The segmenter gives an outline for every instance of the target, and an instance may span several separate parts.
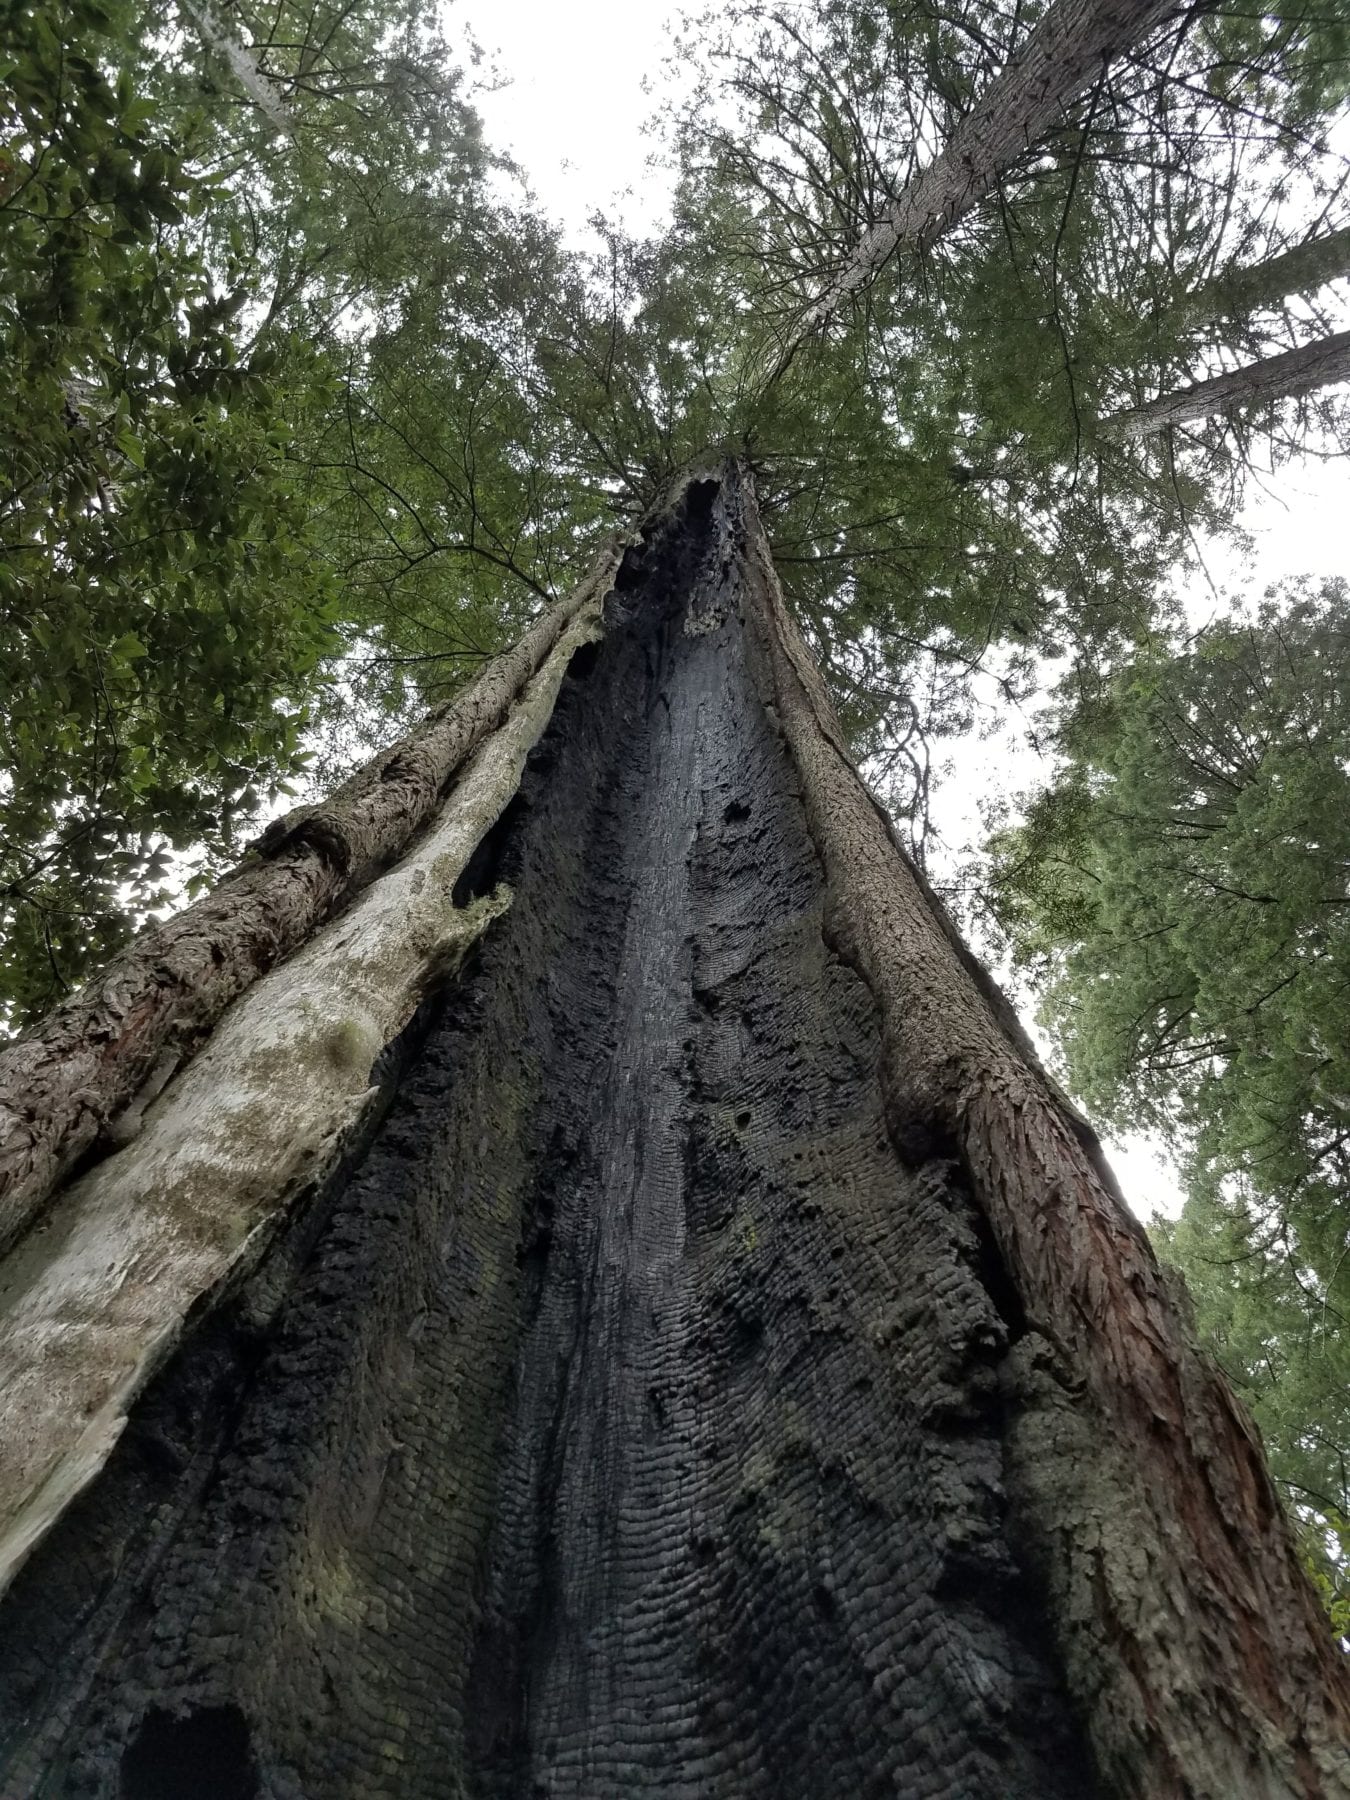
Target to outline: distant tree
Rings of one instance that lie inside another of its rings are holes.
[[[1250,621],[1221,620],[1177,652],[1138,660],[1069,716],[1061,731],[1065,771],[1031,806],[1026,823],[993,838],[988,891],[994,917],[1022,964],[1039,972],[1042,1018],[1061,1047],[1073,1092],[1120,1128],[1159,1131],[1182,1155],[1191,1200],[1163,1242],[1194,1283],[1202,1318],[1265,1425],[1276,1469],[1303,1510],[1316,1507],[1320,1531],[1340,1532],[1350,1511],[1350,1438],[1345,1407],[1346,1321],[1350,1311],[1350,589],[1334,580],[1273,593]]]
[[[170,846],[219,857],[294,755],[319,661],[332,644],[324,569],[302,552],[310,511],[288,451],[299,390],[322,379],[313,351],[239,353],[239,319],[251,292],[237,263],[214,273],[188,243],[190,223],[208,197],[155,110],[127,78],[105,75],[125,44],[126,15],[86,0],[60,7],[21,3],[6,10],[0,41],[6,76],[0,122],[0,637],[0,1025],[25,1021],[84,978],[160,900]]]
[[[1204,419],[1231,407],[1253,405],[1303,394],[1350,379],[1350,331],[1344,331],[1259,361],[1212,376],[1106,420],[1104,429],[1109,436],[1125,439],[1143,437],[1171,426]]]

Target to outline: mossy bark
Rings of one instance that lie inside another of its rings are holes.
[[[301,807],[272,825],[243,864],[207,896],[137,938],[84,987],[16,1041],[0,1049],[0,1251],[16,1240],[40,1212],[50,1193],[78,1164],[134,1136],[142,1110],[205,1040],[229,1005],[402,855],[439,810],[450,784],[469,756],[505,719],[524,688],[578,612],[608,591],[626,548],[618,539],[603,550],[585,579],[487,667],[470,687],[343,785],[321,806]]]

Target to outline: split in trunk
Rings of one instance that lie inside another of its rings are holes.
[[[356,775],[320,806],[299,808],[270,827],[248,859],[209,895],[134,941],[76,994],[0,1053],[0,1250],[13,1243],[75,1166],[136,1134],[144,1108],[205,1039],[231,1002],[395,861],[435,816],[453,779],[475,748],[498,727],[573,618],[604,595],[616,574],[624,545],[608,545],[577,589],[542,616],[512,648],[494,660],[468,689]]]
[[[468,861],[424,849],[414,893],[447,883],[465,961],[383,1053],[355,1135],[306,1192],[255,1191],[253,1230],[210,1273],[193,1329],[134,1403],[121,1441],[16,1577],[0,1637],[1,1794],[134,1800],[200,1792],[181,1771],[212,1767],[226,1792],[268,1800],[554,1796],[1026,1796],[1028,1800],[1347,1800],[1345,1670],[1299,1569],[1250,1428],[1189,1330],[1083,1125],[1043,1080],[994,987],[961,946],[853,770],[815,673],[783,607],[747,481],[736,468],[691,483],[606,600],[598,641],[583,619],[528,690],[548,729],[508,717],[509,754],[486,740],[448,805],[491,826]],[[51,1269],[62,1243],[162,1141],[182,1077],[151,1107],[144,1136],[55,1202],[43,1291],[55,1315],[70,1295]],[[270,1136],[288,1132],[287,1031],[306,1044],[313,1014],[285,964],[243,1004],[273,1020]],[[343,932],[400,929],[373,896],[303,951],[341,984]],[[225,1022],[197,1067],[247,1087],[252,1041]]]

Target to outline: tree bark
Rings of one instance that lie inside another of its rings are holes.
[[[279,133],[295,142],[297,134],[289,106],[279,85],[261,66],[259,61],[220,17],[209,0],[183,0],[183,8],[196,25],[205,43],[228,63],[245,91]]]
[[[1198,1350],[1189,1324],[1104,1164],[1094,1136],[1069,1112],[1007,1028],[1006,1004],[960,942],[852,767],[821,682],[782,604],[765,539],[750,521],[757,630],[769,689],[797,767],[828,886],[827,929],[840,954],[868,983],[883,1019],[884,1077],[892,1139],[902,1149],[938,1132],[954,1142],[1017,1295],[1024,1332],[1004,1366],[1016,1416],[1008,1469],[1052,1596],[1051,1612],[1069,1680],[1112,1794],[1159,1800],[1205,1795],[1304,1796],[1350,1794],[1350,1683],[1295,1554],[1252,1424],[1219,1373]]]
[[[345,917],[263,978],[241,1007],[269,1018],[272,1100],[246,1132],[273,1237],[175,1305],[197,1323],[149,1386],[119,1390],[129,1421],[100,1474],[66,1507],[8,1592],[0,1631],[0,1797],[199,1795],[208,1768],[218,1791],[257,1800],[820,1800],[822,1794],[1005,1800],[1347,1800],[1345,1667],[1305,1583],[1251,1430],[1180,1311],[1083,1127],[1040,1075],[995,987],[959,942],[848,760],[818,677],[785,613],[747,480],[736,467],[696,481],[607,601],[603,637],[548,676],[552,723],[538,734],[512,708],[447,803],[485,822],[522,764],[519,790],[468,862],[401,865],[362,901],[387,956],[405,934],[399,897],[453,884],[452,915],[496,898],[461,973],[377,1061],[359,1140],[315,1190],[283,1200],[267,1188],[311,1060],[295,971],[326,957],[316,993],[341,984]],[[59,1271],[112,1174],[72,1188],[31,1243],[0,1267],[0,1461],[21,1449],[23,1356],[62,1379],[60,1339],[30,1328],[44,1305],[58,1324],[82,1299]],[[197,1063],[224,1097],[257,1077],[257,1050],[227,1020]],[[174,1126],[176,1081],[152,1107],[125,1169],[124,1209]],[[16,1287],[47,1236],[16,1334]],[[464,798],[495,767],[492,808]]]
[[[1350,379],[1350,331],[1345,331],[1192,385],[1106,419],[1102,428],[1105,436],[1118,441],[1134,441],[1175,425],[1195,422],[1234,407],[1255,405],[1302,394]]]
[[[1350,277],[1350,225],[1307,241],[1259,263],[1230,268],[1206,282],[1167,311],[1168,320],[1191,330],[1225,318],[1242,318],[1259,309],[1277,307],[1295,295],[1311,294],[1330,281]]]
[[[467,757],[497,726],[575,615],[609,586],[621,563],[623,544],[607,545],[579,587],[548,610],[515,645],[493,660],[466,691],[352,777],[322,805],[300,807],[272,825],[243,864],[201,900],[135,939],[90,982],[15,1042],[0,1049],[0,1251],[14,1242],[77,1163],[135,1134],[143,1108],[209,1033],[230,1003],[401,855],[432,818]]]
[[[1105,64],[1178,10],[1174,0],[1056,0],[1009,66],[986,88],[940,155],[911,181],[879,222],[863,235],[850,257],[792,329],[767,376],[768,385],[780,378],[805,340],[827,322],[846,299],[865,288],[894,254],[929,247],[993,189],[1002,173],[1031,147],[1103,70]]]

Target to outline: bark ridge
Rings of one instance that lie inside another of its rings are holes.
[[[735,1797],[1080,1800],[1096,1792],[1003,1497],[1006,1416],[998,1372],[1013,1331],[980,1219],[946,1144],[902,1165],[886,1128],[878,1021],[867,987],[825,944],[823,879],[787,754],[747,670],[740,585],[720,499],[696,486],[683,550],[611,600],[607,639],[580,652],[518,795],[461,880],[460,905],[506,881],[515,900],[479,942],[463,979],[385,1059],[386,1119],[363,1154],[300,1214],[238,1293],[209,1317],[144,1399],[114,1460],[18,1577],[0,1646],[3,1794],[134,1800],[193,1791],[173,1771],[211,1766],[232,1793],[281,1800]]]

